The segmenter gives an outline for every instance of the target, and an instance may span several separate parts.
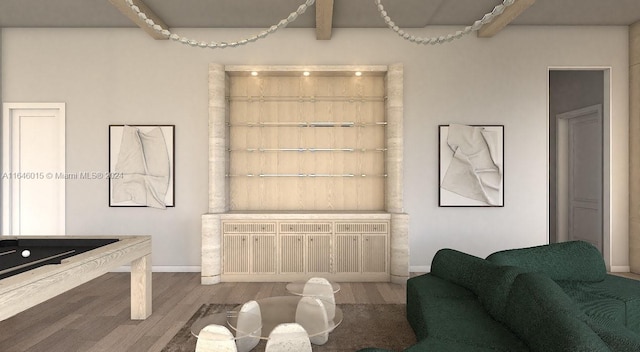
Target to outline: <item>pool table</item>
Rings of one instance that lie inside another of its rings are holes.
[[[59,236],[45,237],[23,236],[0,236],[0,320],[6,319],[25,310],[126,264],[131,264],[131,320],[145,320],[152,312],[151,285],[151,236],[112,236],[108,237],[88,236]]]

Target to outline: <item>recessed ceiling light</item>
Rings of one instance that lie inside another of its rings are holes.
[[[309,76],[310,74],[310,72],[308,71],[304,71],[303,74],[305,76]]]
[[[258,72],[256,71],[252,71],[251,74],[253,76],[258,76]]]
[[[362,72],[358,71],[356,73],[355,71],[355,76],[359,76],[358,77],[362,76]]]

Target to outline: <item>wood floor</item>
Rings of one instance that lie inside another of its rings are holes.
[[[91,352],[160,351],[203,303],[240,303],[253,299],[287,294],[284,283],[225,283],[208,286],[200,285],[200,273],[153,273],[153,314],[144,321],[130,321],[129,273],[109,273],[0,323],[0,351],[5,352],[27,351],[32,352],[59,352],[86,351]],[[405,286],[386,283],[341,283],[341,289],[336,295],[336,303],[406,303]]]

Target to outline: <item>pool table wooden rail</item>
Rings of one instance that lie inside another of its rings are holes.
[[[151,252],[151,236],[58,236],[44,237],[22,236],[0,236],[2,240],[7,240],[25,238],[63,239],[74,238],[84,239],[101,238],[117,238],[119,241],[77,255],[63,260],[60,264],[43,266],[0,280],[0,321],[8,318],[71,289],[124,265],[131,264],[131,320],[144,320],[152,313]]]

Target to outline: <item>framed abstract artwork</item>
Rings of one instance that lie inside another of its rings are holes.
[[[504,125],[464,125],[453,124],[439,126],[439,207],[504,207]]]
[[[109,207],[149,207],[162,209],[175,206],[175,125],[109,125]]]

